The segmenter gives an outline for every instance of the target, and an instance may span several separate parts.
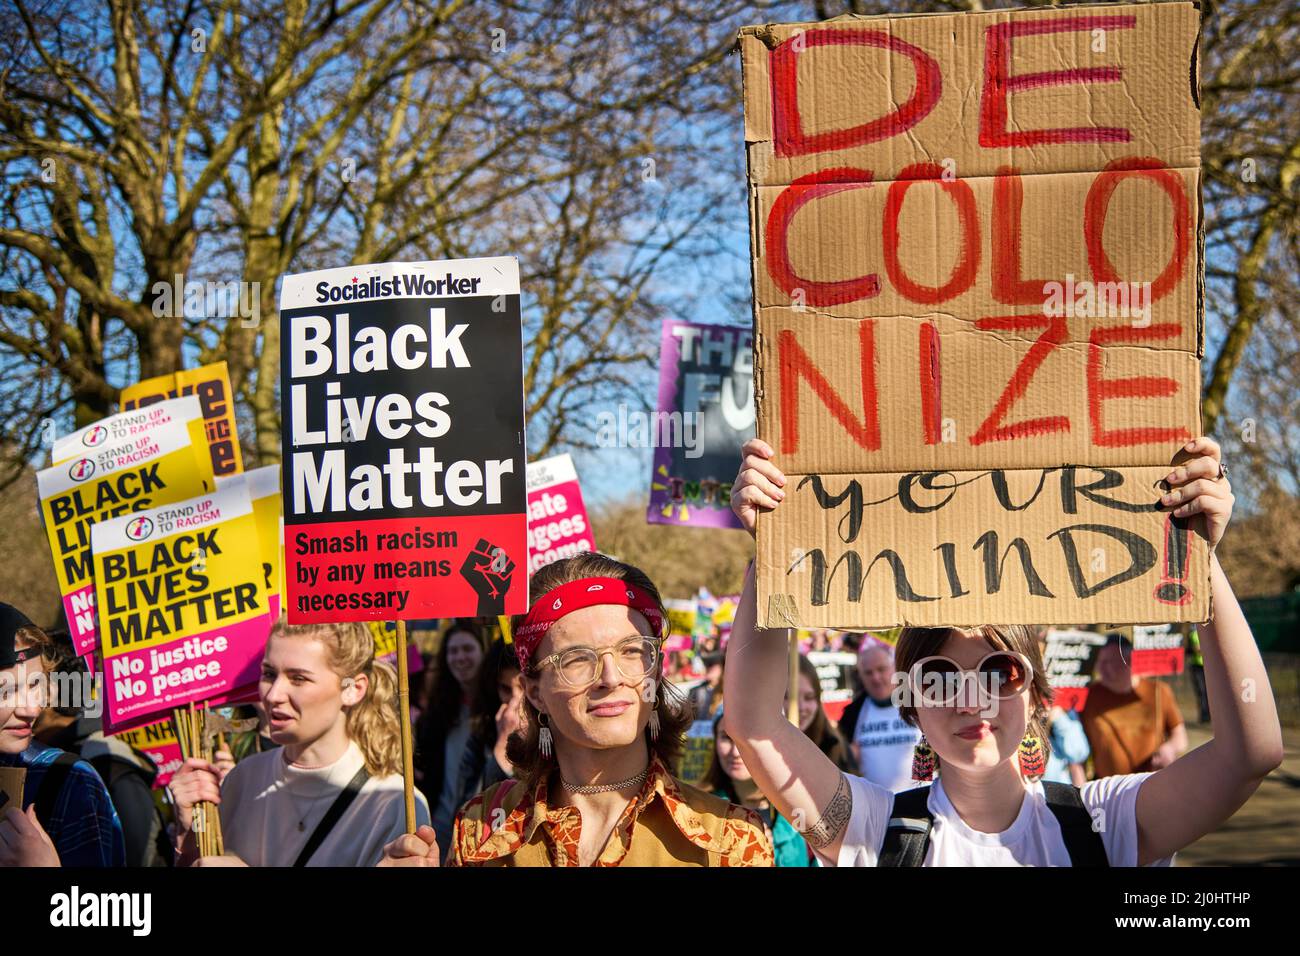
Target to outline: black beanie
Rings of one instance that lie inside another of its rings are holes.
[[[25,628],[36,629],[34,624],[23,614],[11,605],[0,602],[0,670],[6,669],[32,657],[38,656],[39,652],[33,649],[18,650],[17,645],[18,631]]]

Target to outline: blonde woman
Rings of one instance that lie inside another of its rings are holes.
[[[281,747],[244,758],[219,784],[216,766],[190,758],[170,784],[178,819],[177,849],[179,865],[318,866],[371,866],[380,862],[384,845],[405,832],[399,725],[395,708],[396,680],[391,668],[374,660],[374,641],[367,627],[358,623],[289,626],[282,620],[271,631],[262,666],[260,693],[271,739]],[[198,858],[192,827],[192,807],[201,800],[219,804],[226,856]],[[427,802],[417,793],[417,819],[422,826],[430,823]]]

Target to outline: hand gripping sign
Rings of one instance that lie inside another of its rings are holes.
[[[98,645],[105,672],[106,724],[114,731],[146,723],[190,702],[216,704],[244,694],[256,681],[271,621],[255,515],[246,479],[238,475],[211,494],[113,519],[92,528],[100,632]]]
[[[96,523],[163,504],[180,501],[213,489],[211,461],[205,444],[195,444],[195,434],[203,433],[198,399],[190,396],[109,418],[81,430],[56,443],[53,455],[58,463],[38,473],[37,482],[43,517],[70,631],[77,654],[86,655],[94,651],[96,628],[91,529]]]

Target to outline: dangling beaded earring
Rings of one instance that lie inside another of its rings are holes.
[[[1020,769],[1023,777],[1032,782],[1041,778],[1045,771],[1045,757],[1041,741],[1031,733],[1027,733],[1020,743],[1018,750]]]
[[[652,741],[657,740],[660,730],[659,703],[656,699],[648,725],[648,731]]]
[[[912,779],[917,782],[928,782],[932,780],[937,766],[937,758],[923,734],[920,739],[914,746],[912,764]]]
[[[537,714],[540,727],[538,738],[539,749],[543,759],[549,759],[552,754],[552,735],[547,722],[547,715],[541,713]]]

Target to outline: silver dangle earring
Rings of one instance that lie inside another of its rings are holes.
[[[659,705],[658,701],[656,700],[651,716],[648,723],[648,729],[651,740],[657,740],[660,730]]]
[[[538,741],[540,753],[543,759],[549,759],[552,754],[552,735],[548,725],[546,715],[539,713],[538,718],[540,726]]]

